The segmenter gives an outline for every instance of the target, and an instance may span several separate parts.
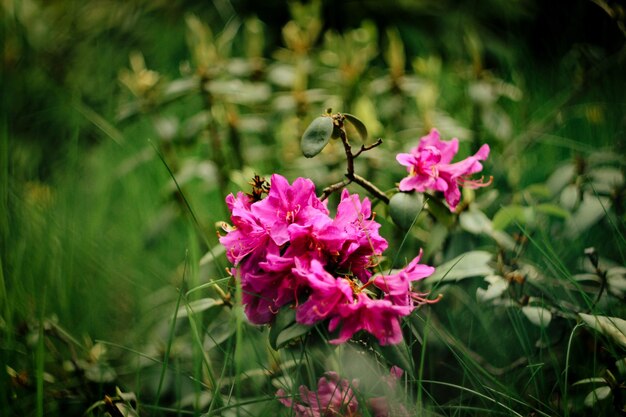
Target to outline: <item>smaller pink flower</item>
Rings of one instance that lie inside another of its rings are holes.
[[[396,160],[402,165],[407,167],[408,176],[402,179],[399,184],[400,191],[414,191],[423,192],[430,190],[443,192],[451,211],[454,211],[460,200],[461,196],[459,186],[465,186],[476,188],[489,185],[491,181],[484,183],[482,179],[476,180],[467,179],[471,175],[483,170],[481,162],[488,157],[490,150],[487,144],[483,145],[476,154],[456,163],[450,163],[458,151],[458,139],[454,138],[449,141],[441,141],[437,129],[432,129],[429,134],[421,138],[418,146],[411,149],[410,153],[401,153],[396,156]]]

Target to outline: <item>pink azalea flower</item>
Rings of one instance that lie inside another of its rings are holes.
[[[402,340],[402,334],[399,321],[400,317],[408,315],[412,310],[413,306],[407,306],[395,305],[390,300],[371,299],[363,290],[357,294],[354,302],[337,306],[338,315],[334,316],[330,321],[328,330],[333,331],[341,325],[341,329],[337,338],[329,341],[335,345],[348,341],[357,331],[364,330],[375,336],[381,345],[396,344]]]
[[[343,343],[363,329],[377,337],[381,344],[399,343],[402,338],[399,319],[411,312],[415,305],[426,301],[425,295],[411,291],[411,283],[432,273],[432,268],[419,263],[419,256],[399,273],[371,278],[379,257],[387,247],[387,241],[379,235],[380,224],[374,220],[370,201],[344,190],[334,219],[330,217],[326,206],[314,194],[314,185],[309,179],[297,178],[291,186],[283,176],[275,174],[266,198],[254,202],[245,194],[230,195],[225,199],[231,212],[232,226],[224,226],[227,235],[219,237],[233,266],[230,273],[241,280],[245,313],[251,322],[257,324],[271,323],[281,307],[295,303],[297,321],[308,326],[328,319],[330,332],[339,329],[339,335],[332,343]],[[439,149],[434,144],[432,148],[443,154],[454,154],[453,150]]]
[[[225,246],[228,259],[236,266],[241,262],[243,258],[255,251],[263,252],[270,239],[269,231],[256,215],[251,212],[251,205],[248,197],[244,192],[239,192],[236,197],[231,194],[226,197],[226,203],[231,212],[231,218],[234,228],[224,228],[228,233],[224,236],[220,236],[219,242]]]
[[[456,163],[450,163],[458,151],[458,139],[454,138],[449,141],[441,141],[437,129],[432,129],[428,135],[421,138],[418,146],[411,149],[410,153],[397,154],[396,159],[401,165],[406,166],[409,175],[400,181],[399,186],[400,191],[413,191],[424,192],[428,190],[442,191],[451,211],[455,209],[461,198],[459,187],[463,185],[473,188],[488,186],[490,182],[485,183],[481,180],[468,180],[469,176],[482,170],[481,162],[488,157],[490,150],[487,144],[483,145],[476,154]]]
[[[371,203],[367,197],[361,202],[358,195],[349,193],[347,189],[343,189],[341,199],[337,209],[337,213],[333,223],[337,228],[345,232],[347,237],[344,241],[337,264],[338,269],[353,274],[364,283],[368,281],[371,275],[370,268],[377,263],[376,258],[381,255],[388,246],[387,241],[379,235],[380,224],[372,219]]]
[[[311,391],[304,385],[300,387],[300,403],[295,402],[289,398],[284,390],[279,389],[276,394],[279,398],[280,402],[287,407],[292,408],[296,417],[331,417],[338,416],[355,417],[360,415],[358,412],[358,402],[352,388],[356,386],[357,381],[350,382],[345,379],[340,379],[337,373],[333,372],[328,372],[318,380],[318,391]]]
[[[311,292],[307,301],[297,307],[296,312],[296,320],[300,323],[308,325],[312,325],[331,316],[337,314],[337,307],[342,304],[350,303],[353,299],[353,291],[350,284],[346,279],[334,277],[324,269],[321,263],[313,259],[308,267],[296,258],[296,266],[293,270],[294,274],[306,281]]]
[[[279,389],[276,394],[280,402],[294,411],[296,417],[336,417],[340,416],[357,417],[365,415],[379,417],[409,417],[409,413],[403,405],[386,397],[379,397],[371,398],[366,401],[366,407],[360,407],[354,390],[358,388],[358,380],[349,381],[340,377],[334,372],[327,372],[318,380],[318,391],[312,391],[303,385],[299,387],[300,397],[300,402],[295,402],[283,389]],[[385,378],[389,390],[395,390],[397,383],[403,372],[399,367],[393,365],[389,376]]]
[[[289,241],[288,226],[293,223],[305,225],[314,223],[320,215],[327,216],[328,211],[325,205],[315,194],[315,186],[311,180],[303,178],[297,178],[291,186],[285,178],[277,174],[273,174],[271,178],[271,186],[267,197],[255,203],[251,207],[252,212],[267,228],[271,237],[277,245],[281,246]]]
[[[407,266],[395,274],[389,275],[379,275],[374,278],[374,285],[380,289],[385,293],[385,299],[390,300],[394,305],[409,306],[426,302],[424,298],[425,294],[411,291],[411,283],[429,276],[436,270],[431,266],[419,264],[422,254],[421,249],[419,255],[411,261]]]

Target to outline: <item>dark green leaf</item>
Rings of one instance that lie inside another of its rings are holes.
[[[439,222],[447,227],[451,227],[455,221],[455,215],[441,200],[430,195],[426,193],[427,201],[427,209],[437,220]]]
[[[409,230],[417,217],[422,210],[424,205],[424,199],[423,194],[415,192],[410,193],[400,192],[393,195],[389,203],[389,213],[395,224],[403,230]]]
[[[284,330],[295,323],[295,310],[291,308],[287,307],[283,307],[278,313],[275,318],[275,320],[271,327],[269,334],[269,339],[270,345],[274,350],[278,349],[277,345],[277,341],[280,334]]]
[[[286,344],[291,341],[309,332],[311,328],[311,326],[304,325],[299,323],[295,323],[290,326],[282,330],[278,335],[276,339],[276,345],[275,350],[279,349]]]
[[[354,126],[362,140],[366,141],[368,137],[368,132],[366,127],[362,121],[355,116],[351,114],[345,113],[343,113],[343,116]]]
[[[301,148],[305,157],[310,158],[320,153],[329,141],[333,133],[334,124],[331,118],[322,116],[315,119],[313,121],[306,129],[301,139]]]

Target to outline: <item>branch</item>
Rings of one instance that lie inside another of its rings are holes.
[[[322,201],[328,198],[330,194],[343,188],[353,182],[358,184],[372,194],[373,196],[389,205],[389,199],[383,191],[367,180],[354,172],[354,160],[362,153],[377,147],[384,141],[380,138],[374,143],[370,145],[361,145],[359,151],[353,154],[343,123],[346,118],[340,113],[332,116],[334,127],[338,129],[340,134],[340,138],[344,147],[344,151],[346,155],[347,166],[347,170],[345,174],[346,179],[331,185],[324,189],[320,198]]]

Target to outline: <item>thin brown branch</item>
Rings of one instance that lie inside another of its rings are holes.
[[[379,138],[376,142],[368,146],[362,145],[361,146],[360,150],[355,154],[352,156],[355,158],[359,156],[362,152],[370,150],[382,144],[382,138]]]
[[[327,199],[332,193],[337,191],[343,188],[352,182],[349,180],[344,180],[339,182],[338,182],[327,187],[322,191],[322,195],[319,199],[323,201]]]

